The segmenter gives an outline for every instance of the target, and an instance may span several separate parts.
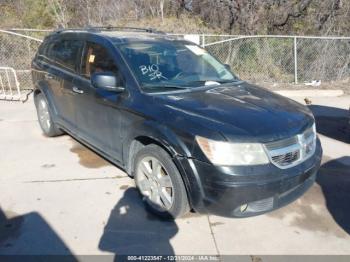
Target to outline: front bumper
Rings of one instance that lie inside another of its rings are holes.
[[[192,207],[196,211],[200,213],[210,213],[222,216],[237,217],[245,217],[257,215],[268,212],[286,205],[298,198],[310,188],[315,181],[317,172],[320,166],[322,155],[322,149],[319,141],[317,138],[317,145],[315,154],[304,162],[294,167],[287,169],[280,169],[272,164],[256,166],[242,167],[220,167],[193,159],[182,159],[180,160]]]

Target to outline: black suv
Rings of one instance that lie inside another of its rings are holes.
[[[313,183],[321,161],[322,149],[316,134],[314,117],[307,107],[264,89],[247,83],[237,78],[227,65],[222,64],[205,50],[194,43],[149,30],[121,28],[92,28],[86,29],[56,31],[45,38],[32,63],[32,75],[35,88],[34,95],[40,126],[46,136],[56,136],[66,132],[124,170],[133,178],[147,207],[160,216],[176,218],[183,215],[191,209],[201,213],[206,212],[233,217],[245,217],[264,213],[285,205],[301,196]]]

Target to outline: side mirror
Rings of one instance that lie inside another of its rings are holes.
[[[124,87],[120,86],[118,86],[118,78],[112,73],[107,72],[103,72],[101,73],[94,73],[91,78],[91,82],[94,87],[109,91],[120,93],[124,91],[125,89]]]

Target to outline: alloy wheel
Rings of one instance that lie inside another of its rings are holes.
[[[40,99],[38,102],[38,115],[39,121],[43,129],[47,132],[49,132],[51,125],[51,119],[47,103],[44,99]]]
[[[154,157],[144,157],[139,163],[137,169],[135,180],[136,180],[136,184],[147,202],[158,210],[161,211],[165,211],[169,210],[172,206],[174,199],[174,190],[172,181],[170,176],[163,166],[159,160]]]

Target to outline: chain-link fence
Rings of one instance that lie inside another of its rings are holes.
[[[242,79],[253,81],[267,81],[290,82],[294,81],[294,74],[293,39],[263,38],[255,38],[241,39],[237,38],[236,40],[225,40],[204,45],[208,51],[224,63],[230,65],[233,71]]]
[[[326,81],[334,81],[348,79],[350,76],[350,39],[297,39],[297,70],[300,81],[309,81],[315,79]]]
[[[46,31],[35,31],[28,30],[24,31],[20,30],[12,30],[10,31],[0,30],[0,98],[8,100],[20,100],[24,98],[19,94],[22,90],[23,94],[27,90],[33,89],[31,77],[31,62],[42,40],[47,33]],[[21,91],[17,93],[17,87]]]
[[[203,36],[201,42],[205,48],[225,64],[229,64],[235,73],[243,79],[258,82],[281,82],[290,83],[307,82],[315,80],[327,81],[335,81],[349,79],[350,75],[350,37],[308,37],[286,36],[239,36],[217,41],[215,36]]]
[[[302,82],[315,80],[328,81],[347,80],[350,76],[350,37],[311,37],[289,36],[245,36],[223,35],[197,35],[197,43],[203,46],[210,52],[225,64],[229,64],[234,72],[242,79],[255,82],[288,83]],[[50,30],[15,29],[17,30],[6,31],[0,30],[0,67],[10,67],[14,69],[18,79],[19,85],[22,90],[32,88],[30,65],[33,57],[41,41]],[[4,72],[0,70],[0,78],[5,79]]]

